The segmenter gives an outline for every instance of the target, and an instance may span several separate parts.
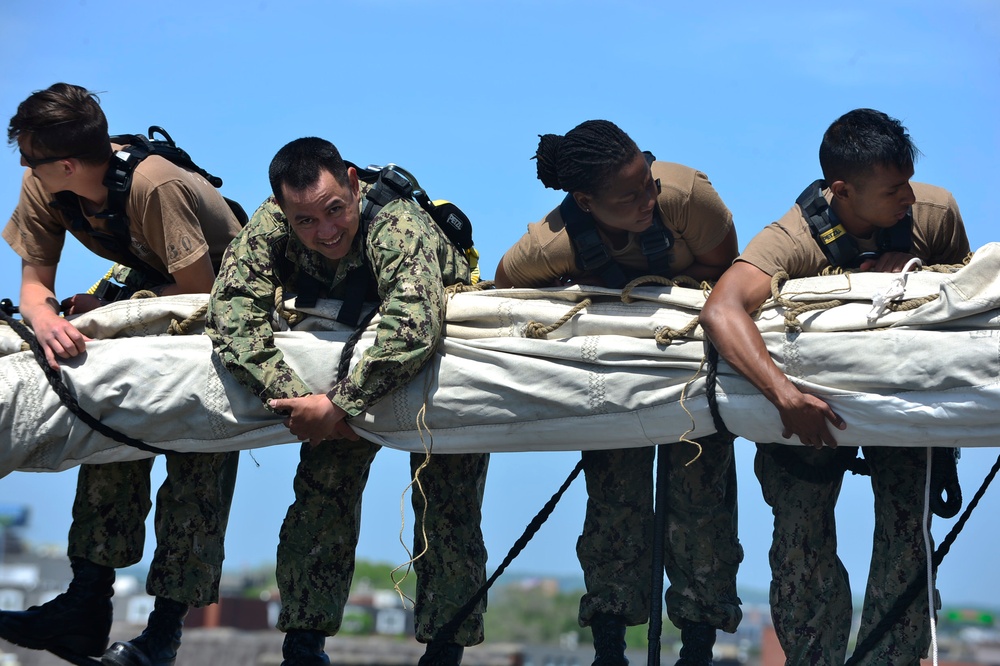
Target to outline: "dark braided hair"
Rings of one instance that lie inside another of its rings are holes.
[[[582,123],[563,136],[551,134],[540,135],[539,145],[534,158],[537,162],[537,177],[545,187],[570,192],[599,193],[607,184],[613,176],[640,153],[638,146],[629,136],[612,122],[604,120],[590,120]]]

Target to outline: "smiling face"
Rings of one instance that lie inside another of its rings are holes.
[[[290,227],[299,239],[308,249],[318,252],[328,259],[338,260],[346,256],[358,231],[360,218],[359,201],[359,183],[356,169],[348,168],[348,183],[342,184],[327,170],[321,169],[317,181],[301,190],[293,190],[283,184],[281,208],[288,220]]]
[[[914,172],[912,165],[904,169],[891,165],[876,165],[862,176],[857,177],[853,182],[838,181],[830,185],[834,195],[835,211],[849,232],[855,236],[864,237],[880,228],[890,228],[903,219],[916,199],[909,181]]]
[[[594,195],[578,192],[573,194],[582,209],[589,210],[599,225],[610,231],[641,233],[651,226],[658,193],[656,182],[643,154],[637,153],[635,157],[616,173],[599,193]]]

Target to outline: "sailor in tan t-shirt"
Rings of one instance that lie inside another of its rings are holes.
[[[214,274],[229,243],[241,228],[231,209],[216,189],[197,173],[180,168],[160,156],[150,155],[136,166],[125,206],[131,253],[156,272],[149,276],[163,283],[185,279],[184,270],[206,259]],[[19,202],[3,232],[3,237],[26,263],[52,267],[58,264],[68,231],[93,253],[113,261],[127,261],[128,257],[107,247],[90,234],[73,227],[72,214],[53,204],[54,196],[30,168],[24,172]],[[107,221],[96,215],[101,207],[78,199],[78,210],[95,230],[106,231]],[[161,294],[186,293],[177,285],[161,289]],[[114,151],[123,146],[112,144]]]
[[[731,214],[704,173],[683,165],[655,160],[650,167],[652,180],[660,186],[656,202],[657,214],[674,239],[667,276],[686,275],[695,279],[718,278],[718,265],[699,265],[699,260],[721,246],[734,229]],[[577,265],[574,248],[560,210],[556,208],[538,222],[528,225],[528,231],[502,258],[503,273],[511,284],[521,287],[554,286],[555,281],[595,284],[595,278]],[[627,229],[623,235],[597,225],[597,231],[612,260],[620,264],[628,274],[636,276],[649,274],[648,262],[642,251],[640,233]]]
[[[58,369],[59,361],[84,354],[88,339],[59,313],[76,314],[104,305],[95,295],[79,294],[60,303],[55,294],[55,277],[67,231],[77,237],[90,251],[142,273],[142,283],[162,294],[209,293],[225,247],[241,227],[225,199],[200,176],[157,156],[148,156],[135,167],[124,208],[128,223],[116,234],[103,216],[110,197],[104,178],[115,161],[105,116],[95,96],[82,87],[60,83],[35,93],[19,105],[7,137],[20,148],[22,165],[28,167],[22,182],[20,200],[2,235],[23,260],[20,312],[32,328],[49,364]],[[24,647],[49,650],[63,658],[100,657],[106,666],[173,665],[183,619],[189,606],[203,606],[217,601],[224,549],[223,545],[238,461],[238,453],[166,455],[167,478],[157,494],[156,549],[147,579],[147,592],[156,598],[148,629],[137,638],[107,648],[112,620],[111,598],[115,569],[136,564],[142,557],[145,518],[150,508],[150,471],[153,460],[80,466],[68,550],[74,574],[69,590],[48,603],[19,612],[0,611],[0,637]]]
[[[814,183],[786,215],[760,232],[714,288],[702,312],[701,323],[723,357],[777,407],[786,439],[796,437],[809,448],[788,443],[759,443],[755,468],[766,501],[773,508],[774,528],[770,557],[772,572],[770,606],[774,627],[789,664],[844,664],[852,618],[851,594],[847,572],[837,555],[834,511],[845,468],[833,430],[851,427],[820,398],[801,392],[771,359],[751,316],[771,294],[771,276],[783,270],[792,278],[813,276],[832,265],[864,271],[899,272],[913,256],[928,264],[957,264],[968,255],[969,245],[957,204],[946,190],[910,181],[917,151],[900,122],[872,109],[858,109],[842,116],[825,133],[819,154],[826,186],[821,190],[829,218],[822,219],[822,201],[807,194],[820,186]],[[930,642],[927,595],[921,593],[887,632],[876,637],[874,629],[913,579],[927,569],[921,528],[926,450],[864,446],[863,451],[870,468],[875,501],[875,540],[857,645],[872,644],[861,664],[917,664]],[[802,206],[815,212],[817,230],[833,229],[823,246],[814,238]]]
[[[743,552],[737,538],[735,469],[731,436],[714,435],[700,439],[701,457],[690,443],[673,443],[665,449],[669,460],[667,509],[665,534],[654,535],[651,517],[653,447],[583,452],[588,498],[584,529],[576,547],[588,589],[580,604],[579,623],[593,630],[596,664],[625,664],[625,626],[647,623],[650,612],[649,591],[651,576],[651,550],[654,539],[663,539],[665,568],[671,584],[666,593],[667,616],[681,631],[685,664],[710,664],[717,629],[734,632],[742,616],[735,580]],[[683,275],[700,280],[716,280],[737,255],[737,241],[732,216],[704,173],[679,164],[651,161],[621,129],[606,121],[587,121],[563,136],[543,135],[536,155],[539,178],[545,186],[569,192],[561,205],[536,224],[505,254],[496,270],[497,287],[546,287],[574,282],[620,288],[635,277],[652,274],[668,277]]]

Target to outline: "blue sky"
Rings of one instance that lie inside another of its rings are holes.
[[[816,154],[822,133],[832,120],[853,107],[875,107],[903,120],[923,153],[914,178],[951,189],[961,207],[973,248],[995,239],[996,182],[1000,182],[1000,5],[992,0],[922,0],[826,3],[780,2],[510,1],[188,2],[11,0],[0,7],[0,116],[7,120],[30,92],[64,80],[99,91],[113,132],[136,132],[160,124],[207,169],[225,178],[224,192],[251,210],[267,195],[266,166],[278,147],[298,136],[319,135],[334,141],[346,158],[362,164],[394,161],[414,171],[432,196],[458,202],[473,220],[486,278],[508,246],[561,199],[536,181],[532,157],[540,133],[563,133],[587,118],[610,118],[660,158],[705,171],[734,214],[742,247],[763,226],[783,214],[806,184],[820,176]],[[289,445],[244,455],[229,529],[227,568],[272,561],[281,519],[290,500],[297,448]],[[493,566],[575,463],[574,454],[495,454],[488,483],[484,525]],[[993,488],[946,560],[938,580],[945,603],[993,604],[1000,598],[1000,577],[994,572],[1000,492]],[[375,463],[365,501],[360,556],[399,563],[407,559],[399,543],[399,499],[407,481],[406,455],[384,450]],[[15,474],[0,480],[0,503],[32,503],[34,541],[64,543],[76,473],[52,475]],[[766,589],[771,518],[752,472],[753,445],[739,441],[740,533],[746,553],[739,584]],[[575,547],[586,502],[581,479],[513,568],[525,572],[577,573]],[[872,528],[871,491],[866,478],[846,479],[839,509],[841,552],[859,594],[867,572]],[[70,240],[56,280],[61,298],[89,287],[108,267]],[[968,499],[996,457],[997,449],[964,450],[960,471]],[[13,149],[0,165],[0,208],[5,216],[16,206],[21,169]],[[0,297],[18,298],[19,260],[4,243],[0,249]],[[934,531],[940,541],[949,522],[937,520]]]

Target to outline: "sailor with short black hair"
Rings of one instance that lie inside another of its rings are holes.
[[[702,325],[722,356],[777,407],[786,439],[796,438],[807,447],[788,447],[789,443],[759,443],[755,466],[766,502],[773,508],[774,531],[770,555],[771,570],[770,605],[775,629],[789,664],[843,664],[853,615],[848,573],[838,557],[834,510],[845,471],[836,450],[836,431],[851,427],[824,400],[801,391],[772,361],[751,316],[771,294],[771,278],[781,270],[791,278],[811,277],[842,260],[862,271],[899,272],[914,256],[927,264],[959,264],[969,255],[969,244],[956,201],[947,190],[911,181],[918,152],[901,122],[873,109],[858,109],[841,116],[825,132],[819,154],[825,182],[810,187],[789,212],[756,235],[713,290],[701,314]],[[862,447],[870,467],[876,515],[874,546],[858,641],[864,640],[914,578],[925,575],[926,559],[921,529],[926,453],[925,449]],[[921,594],[861,663],[917,665],[930,639],[927,596]],[[900,225],[908,225],[904,247],[885,242]],[[814,188],[825,201],[816,201],[807,194]],[[809,219],[824,214],[827,222]]]

